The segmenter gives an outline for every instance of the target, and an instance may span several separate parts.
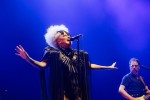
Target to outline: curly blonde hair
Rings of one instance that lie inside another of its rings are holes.
[[[56,41],[60,34],[60,32],[58,35],[58,31],[64,31],[69,32],[68,28],[64,25],[62,24],[60,25],[54,25],[50,26],[47,30],[47,33],[44,35],[46,43],[50,46],[57,49],[58,48],[57,45],[57,41]]]

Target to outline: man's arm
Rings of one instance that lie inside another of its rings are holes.
[[[141,75],[140,78],[140,79],[144,86],[145,86],[146,92],[148,94],[150,94],[150,91],[143,78],[142,77]]]
[[[150,94],[150,90],[149,90],[148,86],[145,86],[146,92],[148,94]]]
[[[135,98],[128,94],[125,90],[125,86],[124,85],[120,85],[119,90],[119,92],[122,96],[128,100],[140,100],[137,98]]]

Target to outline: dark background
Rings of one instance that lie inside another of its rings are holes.
[[[139,59],[142,65],[150,68],[150,4],[150,0],[1,0],[0,3],[0,70],[0,100],[5,100],[1,97],[5,96],[7,100],[41,100],[41,92],[39,74],[39,70],[31,66],[19,57],[15,56],[15,47],[20,44],[24,47],[31,57],[37,60],[41,59],[44,47],[48,44],[45,43],[44,34],[46,33],[46,29],[51,25],[58,25],[62,24],[66,25],[69,29],[72,36],[79,34],[83,34],[83,38],[81,38],[81,43],[80,47],[89,53],[92,62],[101,65],[110,65],[114,62],[117,62],[116,66],[118,67],[118,70],[92,70],[92,96],[93,100],[121,100],[121,97],[118,93],[118,88],[120,84],[122,78],[125,74],[129,72],[128,66],[128,62],[131,57],[135,57]],[[150,71],[143,69],[139,72],[141,73],[150,86]],[[73,47],[76,48],[76,43],[74,43]]]

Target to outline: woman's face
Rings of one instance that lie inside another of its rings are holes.
[[[72,42],[70,40],[70,35],[65,32],[62,33],[64,34],[61,33],[57,40],[58,45],[64,48],[70,48],[72,44]],[[59,33],[59,32],[58,31],[58,33]]]

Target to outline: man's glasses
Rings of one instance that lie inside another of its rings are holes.
[[[132,65],[129,67],[139,67],[139,65]]]

